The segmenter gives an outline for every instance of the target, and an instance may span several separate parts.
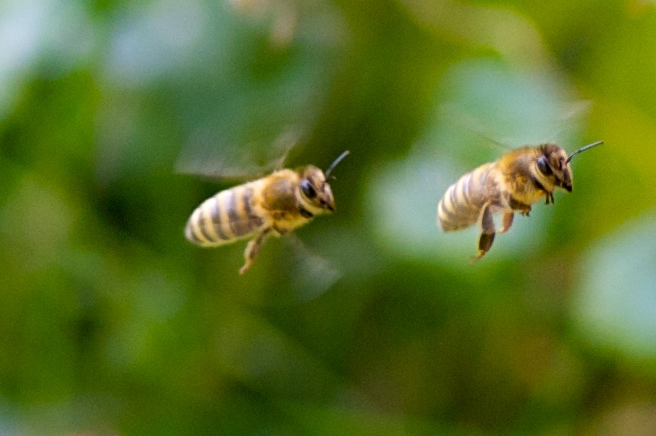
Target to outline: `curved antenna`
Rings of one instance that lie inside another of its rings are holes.
[[[592,143],[582,147],[569,155],[566,161],[567,165],[575,155],[581,153],[599,145],[603,144],[603,141],[599,141]]]
[[[325,176],[328,180],[332,171],[350,152],[349,150],[346,150],[339,156],[333,162],[327,169],[325,172]]]

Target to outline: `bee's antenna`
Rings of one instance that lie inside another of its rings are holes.
[[[569,155],[566,161],[566,164],[570,162],[573,157],[577,154],[581,153],[599,145],[603,144],[603,141],[598,141],[593,143],[592,143],[582,147]]]
[[[341,155],[337,157],[333,163],[331,164],[325,172],[325,176],[328,180],[332,171],[350,152],[349,150],[345,150]]]

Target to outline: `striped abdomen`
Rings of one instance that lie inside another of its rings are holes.
[[[259,180],[219,192],[202,203],[192,214],[187,223],[185,230],[186,238],[192,243],[203,246],[216,246],[230,243],[253,234],[256,229],[263,225],[264,221],[261,217],[257,215],[254,209],[253,199],[256,191],[259,187]]]
[[[494,163],[489,163],[480,166],[471,172],[464,175],[456,182],[448,188],[438,205],[438,223],[443,231],[453,231],[466,228],[474,224],[478,221],[482,207],[487,200],[486,191],[486,182]]]

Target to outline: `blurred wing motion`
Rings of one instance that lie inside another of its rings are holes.
[[[229,141],[222,141],[216,142],[211,133],[206,134],[198,133],[182,150],[174,168],[177,173],[199,175],[207,177],[234,180],[246,180],[262,176],[282,167],[290,151],[297,146],[301,137],[301,133],[299,129],[290,128],[272,140],[265,138],[254,139],[245,144]]]
[[[517,145],[527,142],[528,138],[523,138],[521,134],[522,129],[513,129],[503,134],[504,129],[499,124],[498,120],[489,117],[486,122],[469,111],[455,104],[444,103],[439,106],[439,116],[445,120],[449,125],[456,127],[459,131],[471,133],[483,139],[485,145],[493,145],[498,148],[509,151],[515,149]],[[589,114],[591,103],[585,100],[559,104],[557,114],[541,121],[542,131],[530,129],[530,137],[549,138],[556,138],[560,137],[569,138],[571,133],[576,129],[581,118]],[[509,117],[519,121],[519,116]],[[489,112],[495,112],[491,108]]]
[[[342,277],[342,273],[328,260],[312,251],[295,234],[291,234],[282,238],[289,253],[280,260],[280,267],[291,272],[289,279],[297,301],[302,302],[307,302],[319,297],[328,290]]]

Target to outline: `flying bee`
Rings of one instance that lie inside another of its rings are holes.
[[[190,242],[203,247],[213,247],[233,243],[241,239],[251,238],[244,252],[245,262],[239,271],[242,275],[253,263],[265,238],[270,235],[280,236],[311,221],[315,216],[335,212],[335,204],[332,191],[328,182],[331,178],[331,172],[350,152],[345,150],[324,172],[311,164],[296,170],[280,169],[267,176],[220,192],[206,200],[192,213],[186,225],[185,232],[186,237]]]
[[[575,155],[600,145],[604,141],[598,141],[582,147],[568,156],[565,150],[556,144],[548,143],[535,146],[526,146],[507,153],[495,162],[484,164],[464,175],[446,190],[437,207],[437,221],[440,228],[446,232],[464,229],[478,223],[482,229],[478,244],[478,253],[474,260],[480,259],[490,250],[496,233],[493,217],[494,213],[502,213],[502,226],[498,233],[504,233],[511,227],[515,211],[529,217],[532,204],[546,197],[546,204],[554,204],[553,193],[558,186],[572,193],[573,176],[570,162]]]

